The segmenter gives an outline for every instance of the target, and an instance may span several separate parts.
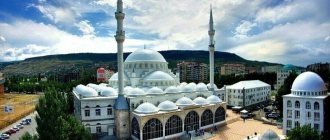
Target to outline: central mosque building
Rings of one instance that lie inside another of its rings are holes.
[[[123,4],[122,0],[118,0],[115,15],[117,22],[117,29],[115,37],[117,42],[118,52],[118,72],[112,76],[107,84],[97,84],[79,85],[73,89],[74,99],[74,111],[75,115],[86,127],[92,134],[99,135],[107,135],[115,137],[118,139],[172,139],[179,138],[188,132],[203,129],[212,129],[218,126],[226,125],[226,103],[221,100],[217,95],[219,91],[214,83],[214,37],[215,31],[213,25],[212,8],[210,14],[209,30],[208,32],[210,39],[209,49],[210,55],[210,84],[198,83],[180,83],[178,74],[174,74],[168,67],[168,63],[162,55],[156,51],[149,49],[139,49],[133,52],[123,61],[123,45],[125,38],[125,32],[123,29],[123,20],[125,16],[123,9]]]

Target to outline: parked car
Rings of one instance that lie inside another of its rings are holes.
[[[7,133],[2,133],[0,137],[5,139],[9,139],[10,135],[6,134]]]
[[[278,113],[274,112],[271,113],[267,115],[268,118],[277,119],[280,115]]]
[[[22,122],[23,125],[29,125],[30,124],[32,120],[30,119],[23,119]]]
[[[17,124],[16,127],[20,129],[23,129],[25,127],[21,124]]]
[[[16,131],[16,132],[20,130],[18,127],[13,127],[12,129]]]
[[[12,134],[16,133],[16,130],[12,128],[7,131],[11,134]]]

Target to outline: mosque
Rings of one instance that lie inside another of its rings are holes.
[[[119,139],[172,139],[179,138],[188,132],[203,129],[212,129],[226,124],[226,104],[217,96],[219,91],[214,83],[214,37],[215,31],[213,25],[212,8],[210,12],[209,30],[208,33],[210,38],[209,42],[210,70],[210,84],[198,83],[180,83],[178,74],[174,74],[168,67],[168,63],[162,55],[156,51],[149,49],[139,49],[133,52],[123,61],[123,45],[125,38],[125,32],[123,29],[123,20],[125,16],[123,9],[123,4],[122,0],[117,0],[117,11],[114,13],[117,20],[117,29],[115,37],[117,42],[118,52],[118,72],[112,76],[107,84],[97,84],[79,85],[73,89],[74,97],[74,114],[86,127],[92,134],[113,136]]]

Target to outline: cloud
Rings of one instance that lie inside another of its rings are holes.
[[[42,4],[37,5],[33,4],[29,6],[32,7],[34,7],[40,11],[43,15],[55,23],[68,23],[66,24],[72,23],[76,21],[76,17],[80,16],[79,15],[77,12],[72,9],[67,7],[57,7],[47,4],[45,4],[45,2],[40,3]]]
[[[93,26],[91,25],[90,24],[88,20],[85,20],[81,21],[77,24],[76,25],[83,34],[83,35],[88,36],[94,36],[95,34],[94,30],[95,32],[95,30]]]
[[[3,42],[5,42],[7,40],[2,36],[0,34],[0,43]]]
[[[330,36],[329,35],[325,37],[324,41],[330,41]]]
[[[251,23],[250,21],[246,21],[244,19],[238,27],[236,27],[235,31],[234,35],[235,33],[235,37],[239,38],[243,38],[247,37],[248,32],[254,27],[258,25],[255,23]]]

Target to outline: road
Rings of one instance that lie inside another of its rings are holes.
[[[19,140],[19,139],[25,132],[29,132],[31,135],[36,133],[36,129],[37,125],[35,119],[35,117],[37,113],[35,112],[34,112],[30,114],[26,117],[24,118],[31,118],[32,120],[31,124],[29,125],[24,125],[24,128],[19,131],[15,133],[10,136],[9,140]],[[20,123],[22,119],[20,119],[20,120],[14,123],[9,126],[8,126],[0,131],[2,133],[6,131]]]

